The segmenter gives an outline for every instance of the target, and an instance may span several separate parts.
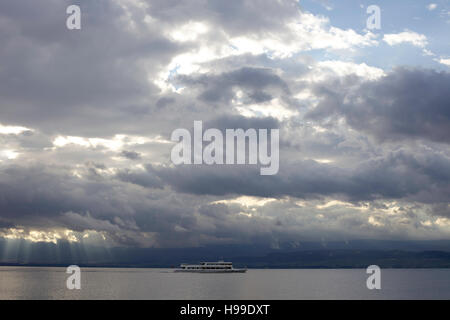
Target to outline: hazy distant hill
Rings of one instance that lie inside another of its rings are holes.
[[[284,244],[275,249],[267,246],[235,245],[212,246],[192,248],[134,248],[120,247],[110,248],[87,246],[77,243],[60,242],[56,244],[50,243],[32,243],[22,240],[5,241],[0,239],[0,264],[7,265],[13,264],[28,265],[57,265],[66,266],[70,264],[75,264],[88,266],[153,267],[165,267],[176,266],[183,262],[197,262],[205,260],[216,260],[223,259],[232,261],[238,266],[246,265],[251,268],[363,268],[375,263],[381,267],[402,268],[450,268],[450,241],[368,241],[330,242],[326,243],[306,242],[300,245]]]
[[[253,257],[235,258],[234,261],[241,263],[253,268],[365,268],[370,265],[374,264],[384,268],[450,268],[450,252],[438,251],[423,251],[417,252],[393,250],[389,251],[377,250],[307,250],[309,251],[287,252],[281,252],[273,253],[260,257]]]

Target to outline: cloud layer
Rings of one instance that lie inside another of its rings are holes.
[[[82,11],[82,30],[70,31],[65,28],[65,9],[71,1],[34,1],[33,7],[25,0],[0,3],[0,237],[52,242],[60,240],[107,245],[173,247],[253,243],[276,246],[280,243],[329,239],[448,239],[450,235],[450,92],[450,72],[417,64],[388,67],[359,59],[368,50],[378,50],[383,44],[393,50],[400,44],[426,49],[430,37],[414,32],[376,34],[360,28],[340,28],[327,17],[301,8],[296,1],[94,1],[78,1]],[[175,166],[170,162],[171,132],[178,128],[192,129],[194,120],[202,120],[206,128],[229,129],[280,129],[280,172],[274,176],[260,176],[257,166]]]

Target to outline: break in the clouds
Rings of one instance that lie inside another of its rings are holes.
[[[376,239],[450,239],[450,87],[447,2],[419,1],[413,5],[408,1],[382,4],[382,29],[366,30],[367,8],[371,3],[327,1],[162,1],[152,0],[106,1],[7,0],[0,3],[0,237],[50,242],[66,241],[109,246],[174,247],[213,244],[276,244],[285,241]],[[174,166],[171,161],[171,132],[179,127],[192,131],[194,120],[202,120],[205,128],[230,129],[280,129],[280,170],[275,176],[261,176],[256,165]],[[72,4],[81,5],[82,30],[66,29],[66,7]]]

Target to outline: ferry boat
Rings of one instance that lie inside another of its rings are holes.
[[[233,267],[232,262],[216,261],[218,262],[201,262],[198,264],[181,264],[179,268],[175,269],[174,272],[184,272],[205,273],[243,273],[247,271],[247,269],[238,269]]]

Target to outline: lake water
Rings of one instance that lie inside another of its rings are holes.
[[[66,285],[67,275],[65,268],[33,267],[0,267],[0,299],[200,299],[325,299],[450,299],[450,269],[381,269],[381,290],[368,290],[366,286],[367,275],[364,269],[291,269],[287,270],[271,269],[252,269],[244,274],[215,274],[173,273],[172,269],[81,268],[81,290],[67,290]]]

